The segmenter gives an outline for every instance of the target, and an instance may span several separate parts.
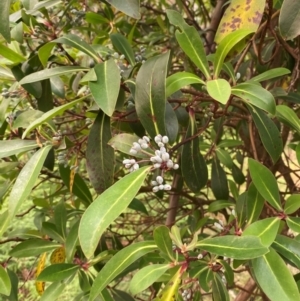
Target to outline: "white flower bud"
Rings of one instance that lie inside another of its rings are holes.
[[[162,161],[163,161],[161,157],[157,156],[155,157],[156,159],[157,164],[158,163],[162,163]]]
[[[123,164],[130,164],[130,159],[124,159],[123,162]]]
[[[165,184],[164,186],[164,190],[171,190],[171,186],[169,184]]]
[[[197,258],[200,260],[203,259],[203,255],[201,254],[202,253],[198,254]]]
[[[137,151],[135,149],[131,148],[130,151],[131,156],[132,155],[136,155],[137,153]]]
[[[151,186],[157,186],[159,184],[155,181],[151,181]]]
[[[160,147],[160,150],[161,154],[166,153],[166,148],[164,147]]]
[[[214,225],[217,229],[222,230],[223,230],[223,226],[216,222],[215,221]]]
[[[125,168],[129,169],[131,166],[131,164],[125,164]]]
[[[138,142],[140,145],[144,143],[144,140],[142,139],[138,139]]]
[[[162,142],[165,144],[167,144],[169,142],[169,138],[167,136],[163,136],[162,138]]]
[[[136,160],[134,159],[130,159],[130,162],[128,163],[132,164],[136,163]]]
[[[161,135],[157,135],[157,137],[156,135],[154,139],[155,141],[157,143],[161,142],[162,138],[162,136]]]
[[[147,143],[151,142],[150,141],[149,137],[145,136],[143,136],[143,140]]]
[[[155,153],[155,155],[160,157],[161,156],[161,152],[158,150],[156,150]]]
[[[164,147],[164,143],[162,142],[158,142],[160,143],[157,143],[159,147]]]
[[[155,155],[154,157],[150,157],[150,161],[154,163],[158,162],[156,161],[157,157]]]
[[[147,149],[148,148],[148,144],[146,143],[142,143],[141,146],[142,149]]]
[[[168,160],[167,162],[167,166],[168,168],[172,168],[174,165],[174,164],[172,160]]]
[[[136,162],[133,166],[133,170],[138,170],[139,168],[139,164],[137,163]]]
[[[136,142],[133,142],[133,147],[131,147],[137,151],[139,151],[141,148],[140,144]]]
[[[162,184],[163,182],[163,178],[161,176],[157,176],[156,178],[156,182],[159,184]]]
[[[173,169],[176,170],[180,167],[179,166],[178,164],[174,164]]]
[[[163,153],[162,156],[161,155],[163,161],[167,162],[168,161],[170,156],[169,157],[169,153],[165,152],[167,153]]]
[[[159,188],[159,190],[164,190],[164,185],[162,184],[158,186]]]
[[[153,192],[157,192],[159,189],[159,187],[158,186],[154,186],[152,189]]]
[[[160,163],[156,163],[153,165],[155,169],[158,168],[162,167],[161,166],[161,164]]]

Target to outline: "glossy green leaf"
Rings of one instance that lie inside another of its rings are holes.
[[[134,198],[128,206],[128,208],[133,210],[141,212],[147,215],[149,215],[149,214],[146,207],[143,202],[136,198]]]
[[[72,193],[78,197],[84,204],[87,207],[93,200],[91,193],[87,185],[80,175],[77,172],[74,177],[74,182],[72,188]],[[70,189],[70,185],[71,171],[69,166],[65,167],[62,163],[61,165],[60,163],[59,168],[60,175],[65,185]]]
[[[276,235],[277,235],[280,223],[280,219],[276,217],[270,217],[272,218],[268,218],[261,220],[257,221],[248,226],[243,232],[243,236],[247,236],[252,235],[257,237],[261,239],[262,244],[267,247],[268,247],[272,244],[275,239]]]
[[[272,246],[276,251],[290,262],[294,264],[297,268],[300,268],[300,242],[299,242],[292,238],[281,235],[277,235],[276,239],[272,245]]]
[[[97,116],[90,131],[88,138],[86,154],[86,165],[89,178],[96,192],[99,194],[112,185],[113,181],[114,171],[114,150],[108,143],[111,138],[110,118],[101,111],[100,111]]]
[[[165,226],[160,226],[156,228],[155,229],[153,235],[155,242],[161,252],[167,255],[170,260],[175,260],[174,258],[172,246],[172,241],[170,235],[169,228]]]
[[[9,23],[10,7],[10,0],[4,0],[0,2],[0,33],[5,39],[9,44],[11,42],[10,29]]]
[[[135,274],[130,282],[129,289],[132,294],[135,295],[141,292],[146,289],[150,286],[162,275],[171,267],[170,264],[152,264],[141,269]]]
[[[260,194],[256,188],[253,182],[249,184],[249,187],[247,193],[247,199],[246,203],[247,205],[246,210],[246,214],[247,224],[251,224],[256,221],[259,217],[261,213],[264,206],[264,199]]]
[[[51,77],[64,75],[78,72],[83,71],[88,71],[89,69],[84,67],[74,66],[65,66],[63,67],[57,67],[49,69],[45,69],[34,73],[32,73],[24,77],[20,82],[21,86],[22,85],[29,83],[35,82],[51,78]]]
[[[216,80],[211,80],[207,81],[207,91],[210,96],[222,104],[226,104],[231,94],[231,87],[227,80],[221,79],[214,79]]]
[[[38,143],[34,140],[26,140],[16,139],[14,140],[1,140],[0,143],[0,158],[10,157],[8,156],[16,155],[20,153],[25,152],[38,148]]]
[[[133,142],[137,142],[139,138],[140,137],[130,134],[126,133],[122,133],[112,137],[108,143],[110,145],[116,150],[131,156],[130,151],[133,145]],[[143,152],[139,152],[134,156],[137,158],[147,158],[150,156],[154,156],[154,151],[149,148],[147,149],[143,149]]]
[[[125,57],[129,63],[133,66],[135,65],[135,58],[133,50],[130,44],[126,38],[122,35],[118,33],[116,33],[110,35],[110,38],[114,47],[119,53],[124,54]]]
[[[41,272],[37,278],[37,281],[47,281],[51,282],[64,280],[65,279],[73,275],[79,270],[80,266],[76,264],[70,263],[56,263],[58,264],[53,264],[47,267]]]
[[[282,153],[283,149],[283,144],[280,132],[278,128],[274,122],[262,111],[258,109],[252,108],[249,107],[252,117],[257,128],[262,142],[265,148],[271,157],[273,162],[276,163]]]
[[[232,202],[227,200],[217,200],[219,201],[215,201],[209,204],[207,211],[210,212],[216,212],[221,210],[225,208],[229,208],[231,206],[235,207],[235,203]]]
[[[269,70],[266,71],[259,74],[258,75],[251,78],[251,81],[259,82],[264,81],[275,78],[283,76],[291,73],[291,71],[289,69],[280,67],[281,68],[276,68]]]
[[[213,301],[230,301],[228,290],[225,286],[219,274],[215,273],[213,273],[212,290]]]
[[[79,238],[82,249],[87,258],[92,257],[97,246],[101,236],[107,228],[127,207],[139,190],[145,179],[149,171],[150,167],[147,166],[129,174],[122,178],[104,192],[97,198],[94,201],[87,209],[82,216],[79,228]],[[90,232],[91,227],[94,229]],[[91,233],[88,236],[87,233]]]
[[[199,248],[217,255],[228,257],[235,259],[239,259],[243,260],[255,258],[263,255],[267,253],[269,249],[263,245],[258,237],[252,236],[239,236],[228,235],[224,236],[217,237],[209,238],[198,241],[197,246]]]
[[[43,222],[42,224],[42,228],[41,230],[44,235],[46,235],[52,239],[53,239],[63,244],[64,242],[64,238],[62,236],[58,231],[55,224],[50,222]]]
[[[290,196],[289,196],[286,201],[284,208],[285,215],[286,214],[291,214],[298,210],[300,207],[300,194],[294,194]]]
[[[300,26],[299,28],[300,20],[300,5],[299,1],[288,0],[284,0],[280,11],[279,20],[279,29],[281,34],[284,39],[289,40],[296,38],[300,33]]]
[[[26,128],[36,119],[42,116],[43,114],[43,112],[42,111],[29,109],[19,114],[16,119],[13,123],[13,128],[17,129],[18,128]],[[26,141],[25,139],[24,141]]]
[[[266,167],[253,159],[249,158],[248,161],[250,174],[253,182],[258,191],[262,196],[271,206],[280,211],[282,210],[281,205],[278,186],[276,179],[270,170]]]
[[[92,286],[90,294],[89,301],[93,301],[108,284],[117,276],[129,266],[140,258],[148,253],[153,251],[157,249],[157,247],[155,243],[151,241],[142,241],[144,242],[139,242],[128,246],[121,250],[108,261],[98,274]]]
[[[62,282],[55,282],[46,288],[46,289],[40,299],[40,301],[52,301],[57,300],[60,295],[62,294],[66,287],[66,284]]]
[[[216,154],[221,163],[225,165],[228,168],[232,168],[234,163],[228,151],[220,148],[217,148],[216,150]]]
[[[4,235],[3,234],[9,226],[10,224],[11,219],[10,219],[9,215],[8,210],[4,210],[2,214],[0,214],[0,236]]]
[[[299,118],[293,109],[292,109],[286,105],[280,105],[276,106],[276,117],[281,121],[287,124],[292,128],[295,129],[299,134],[300,132],[300,123]]]
[[[55,206],[54,211],[54,219],[55,225],[59,234],[64,238],[66,238],[67,234],[66,226],[67,222],[67,212],[65,202],[60,202]]]
[[[24,139],[28,133],[42,124],[46,122],[57,115],[61,114],[66,110],[71,108],[84,99],[85,97],[81,98],[80,98],[73,101],[64,105],[57,107],[45,113],[30,124],[24,132],[22,136],[22,139]]]
[[[169,140],[169,144],[171,145],[176,141],[178,133],[179,127],[179,125],[176,113],[174,110],[172,105],[168,102],[166,102],[165,119],[166,135],[168,136]]]
[[[267,112],[273,115],[276,113],[276,109],[275,100],[272,94],[267,90],[258,85],[252,83],[247,82],[249,83],[242,83],[232,87],[232,94],[240,98],[247,103],[266,111]]]
[[[272,301],[292,301],[299,300],[300,297],[297,286],[293,277],[291,273],[286,265],[279,255],[272,249],[270,249],[270,252],[258,258],[252,260],[252,266],[255,278],[263,291]]]
[[[8,296],[10,295],[11,288],[11,284],[10,279],[6,271],[3,267],[4,266],[0,265],[0,294],[2,294]]]
[[[50,81],[51,89],[53,93],[54,94],[60,98],[65,98],[65,88],[64,83],[60,77],[53,77],[49,79],[51,80]]]
[[[208,64],[204,48],[203,43],[195,27],[188,25],[185,21],[180,13],[176,11],[172,10],[167,10],[167,15],[170,23],[179,28],[175,33],[176,38],[179,44],[182,49],[191,60],[201,71],[205,76],[207,80],[211,78]]]
[[[18,285],[18,277],[15,272],[11,271],[12,270],[7,269],[7,272],[10,279],[11,285],[11,289],[9,297],[7,299],[10,301],[18,301],[19,290]]]
[[[10,61],[15,64],[23,62],[26,60],[22,55],[16,52],[2,44],[0,44],[0,55]],[[3,1],[6,2],[6,0]],[[0,8],[1,10],[1,6]],[[1,33],[1,29],[0,30]],[[0,27],[1,28],[1,25]]]
[[[20,206],[27,198],[30,195],[31,191],[35,184],[41,170],[43,166],[45,160],[52,146],[48,145],[48,146],[42,148],[37,151],[29,160],[22,169],[15,182],[9,197],[8,203],[9,209],[9,216],[12,218],[17,212]]]
[[[91,45],[86,42],[81,38],[78,36],[74,34],[67,34],[57,39],[52,41],[58,43],[67,45],[76,49],[88,55],[93,58],[97,63],[100,59],[97,53]]]
[[[224,272],[224,273],[228,286],[232,286],[234,282],[234,272],[230,264],[225,260],[218,260],[218,264],[219,263],[223,266]]]
[[[201,267],[201,270],[198,271],[199,275],[198,277],[200,286],[202,287],[205,292],[209,292],[211,288],[211,282],[213,277],[213,273],[211,269],[206,265],[205,267]]]
[[[199,148],[199,139],[200,138],[196,137],[191,140],[184,143],[181,155],[181,164],[182,174],[185,182],[191,191],[195,192],[199,192],[205,185],[208,179],[208,173],[207,166]],[[195,135],[197,131],[194,112],[190,109],[190,118],[189,125],[187,130],[185,140]]]
[[[194,84],[200,84],[205,85],[205,82],[196,75],[192,73],[187,72],[183,71],[185,72],[178,72],[173,74],[166,79],[166,96],[168,97],[172,95],[174,93],[178,91],[182,88],[189,85]]]
[[[219,160],[215,156],[212,161],[211,182],[211,188],[213,192],[216,199],[219,200],[227,200],[229,197],[229,192],[227,178],[226,174],[224,170],[221,166]]]
[[[140,14],[139,10],[140,2],[139,0],[107,0],[108,4],[109,3],[117,9],[121,11],[127,15],[133,18],[138,19],[140,18]]]
[[[78,220],[71,228],[66,239],[65,245],[65,249],[67,261],[68,262],[70,263],[73,262],[73,258],[76,250],[76,246],[79,245],[78,232],[79,224],[80,220]]]
[[[17,258],[28,257],[37,256],[45,252],[48,252],[53,250],[59,247],[61,247],[61,244],[52,242],[47,240],[39,239],[29,239],[23,242],[22,242],[17,245],[10,251],[10,255]]]
[[[223,39],[222,40],[218,46],[215,56],[214,65],[214,78],[218,78],[222,68],[222,66],[227,55],[233,47],[247,36],[252,33],[253,33],[253,30],[245,29],[239,29],[235,31],[230,33]]]
[[[240,168],[234,163],[232,166],[232,175],[234,180],[236,184],[242,185],[245,181],[245,177],[241,169],[242,168]]]
[[[94,68],[95,72],[97,76],[97,81],[89,81],[89,87],[93,96],[95,101],[103,112],[109,116],[112,116],[113,112],[114,112],[118,97],[120,88],[120,71],[113,59],[108,60],[103,63],[97,64]]]
[[[295,232],[300,233],[300,217],[288,217],[286,220],[287,225],[291,230]]]
[[[166,80],[167,68],[169,57],[169,52],[156,56],[149,59],[142,65],[138,73],[136,80],[135,103],[137,114],[143,126],[151,137],[152,138],[159,134],[164,135],[166,134],[165,121],[166,99],[165,84]]]

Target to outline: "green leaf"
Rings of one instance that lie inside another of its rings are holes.
[[[136,198],[134,198],[128,206],[128,208],[133,210],[141,212],[147,215],[149,215],[149,214],[146,207],[143,202]]]
[[[61,244],[52,242],[47,240],[37,239],[29,239],[23,242],[22,242],[16,246],[11,250],[9,254],[14,257],[20,258],[24,257],[28,257],[37,256],[45,252],[48,252],[53,250],[59,247],[61,247]]]
[[[170,96],[174,93],[178,91],[182,88],[189,85],[194,84],[200,84],[205,85],[205,82],[197,76],[195,74],[187,72],[178,72],[173,74],[166,79],[166,97]]]
[[[65,246],[65,250],[66,254],[67,262],[73,262],[73,258],[76,250],[76,246],[79,245],[78,232],[79,224],[80,220],[78,220],[71,228],[66,239]]]
[[[277,162],[281,155],[283,150],[283,144],[280,131],[274,122],[262,111],[258,109],[248,106],[249,110],[250,111],[255,124],[258,130],[262,143],[272,159],[273,163]]]
[[[120,88],[120,72],[116,64],[113,59],[108,60],[103,63],[98,64],[93,68],[97,76],[97,81],[89,81],[89,87],[93,96],[95,101],[104,113],[108,115],[108,116],[112,116],[113,112],[114,112],[118,97]]]
[[[42,124],[46,122],[57,115],[61,114],[66,110],[73,107],[74,106],[81,101],[87,97],[83,97],[75,100],[71,102],[61,106],[53,108],[53,109],[45,113],[30,124],[24,132],[22,136],[22,139],[24,139],[28,133]]]
[[[135,65],[135,58],[133,50],[130,44],[126,38],[122,35],[118,33],[116,33],[110,35],[110,38],[115,49],[120,53],[125,55],[125,57],[129,63],[133,66]]]
[[[126,133],[122,133],[112,137],[108,143],[110,145],[116,150],[131,156],[130,151],[133,145],[133,142],[137,142],[139,138],[140,137],[130,134]],[[137,158],[147,158],[150,156],[154,156],[154,151],[149,148],[147,149],[143,149],[143,152],[139,152],[134,156]]]
[[[167,67],[169,58],[169,52],[156,56],[149,59],[142,65],[138,73],[136,80],[135,103],[137,114],[143,126],[152,138],[159,134],[164,135],[166,134],[165,120],[166,102],[165,82],[166,82]]]
[[[292,238],[281,235],[277,235],[276,239],[272,245],[272,249],[273,248],[280,254],[290,262],[294,264],[297,268],[300,268],[300,242],[299,242]]]
[[[288,0],[284,0],[284,1],[281,8],[279,18],[279,29],[281,34],[284,39],[289,40],[296,38],[300,33],[300,26],[299,28],[300,20],[300,4],[298,1]]]
[[[279,192],[276,179],[270,170],[260,163],[249,157],[248,162],[250,174],[253,182],[258,191],[267,202],[273,207],[279,211],[282,211]]]
[[[294,129],[299,133],[300,133],[300,122],[298,117],[294,110],[290,108],[286,105],[279,105],[277,106],[276,107],[276,117],[281,121],[287,124]]]
[[[92,286],[90,294],[89,301],[93,301],[108,284],[117,276],[129,266],[136,261],[141,257],[148,253],[153,251],[157,249],[156,244],[152,241],[142,241],[128,246],[121,250],[108,261],[101,270],[98,274]]]
[[[181,163],[182,175],[187,186],[195,193],[199,192],[205,185],[208,179],[208,173],[207,166],[199,148],[199,139],[200,138],[196,137],[191,140],[184,143],[181,155]],[[194,111],[190,110],[189,114],[190,118],[189,125],[187,130],[185,140],[195,135],[197,132],[195,117]]]
[[[80,266],[76,264],[70,263],[56,263],[58,264],[53,264],[47,267],[41,272],[37,278],[37,281],[47,281],[51,282],[64,280],[65,279],[73,275],[79,270]]]
[[[232,94],[240,98],[247,103],[266,111],[267,112],[273,115],[276,113],[276,107],[275,100],[272,94],[267,90],[258,85],[252,83],[247,82],[249,83],[242,83],[232,87]]]
[[[224,170],[221,166],[219,160],[215,156],[212,161],[211,182],[211,188],[216,199],[219,200],[227,200],[229,197],[229,192],[227,178],[226,174]]]
[[[165,226],[160,226],[156,228],[155,229],[153,235],[155,242],[157,245],[160,251],[166,255],[167,255],[170,260],[175,260],[173,254],[172,245],[172,241],[170,237],[170,235],[169,228],[168,228]]]
[[[135,274],[130,282],[129,289],[132,294],[135,295],[141,292],[146,289],[150,286],[171,267],[170,264],[152,264],[141,269]]]
[[[64,239],[60,233],[58,231],[55,224],[50,222],[43,222],[41,232],[45,235],[46,235],[55,240],[63,244],[64,243]]]
[[[253,182],[249,184],[249,187],[247,193],[246,210],[246,214],[247,224],[251,224],[257,220],[261,213],[264,206],[264,199],[260,194],[256,188]]]
[[[10,295],[11,287],[11,282],[9,277],[6,271],[0,263],[0,294],[2,294],[8,296]]]
[[[34,140],[25,140],[17,139],[15,140],[0,140],[0,158],[3,158],[18,154],[20,153],[29,151],[38,147],[38,143]]]
[[[86,207],[91,203],[92,203],[93,199],[90,191],[86,183],[85,182],[78,173],[75,173],[73,186],[72,187],[72,193],[78,197],[83,203]],[[68,188],[70,191],[70,185],[71,171],[69,166],[66,166],[66,168],[63,164],[59,164],[59,169],[60,175],[64,183]]]
[[[280,67],[281,68],[276,68],[269,70],[266,71],[259,74],[258,75],[251,78],[251,81],[259,82],[264,81],[275,78],[280,77],[284,75],[290,74],[292,72],[288,69],[284,68]]]
[[[222,256],[229,257],[235,259],[245,260],[255,258],[263,255],[267,253],[269,249],[263,245],[258,237],[252,236],[237,236],[227,235],[219,237],[209,238],[198,241],[197,247],[217,255]]]
[[[65,202],[60,201],[55,207],[54,210],[54,220],[56,228],[59,234],[65,239],[67,235],[66,225],[67,223],[67,211],[65,206]]]
[[[57,300],[58,297],[62,294],[66,287],[66,284],[62,282],[55,282],[46,288],[46,289],[40,299],[40,301],[52,301]]]
[[[221,210],[225,208],[227,208],[231,206],[235,206],[235,203],[231,202],[233,201],[223,200],[217,200],[219,201],[215,201],[209,204],[207,211],[210,212],[216,212]]]
[[[43,115],[43,113],[42,111],[29,109],[19,114],[16,119],[13,123],[13,127],[14,129],[21,128],[25,128],[29,126],[32,122]]]
[[[288,217],[286,220],[286,222],[288,226],[291,230],[295,232],[300,233],[300,217]]]
[[[23,62],[26,60],[23,56],[18,53],[14,51],[2,44],[0,44],[0,55],[7,59],[13,63],[15,64]],[[1,8],[1,3],[0,5],[0,10]],[[1,30],[0,28],[0,32],[1,34]],[[3,1],[6,2],[6,0]],[[1,25],[0,27],[1,29]]]
[[[90,131],[88,138],[86,154],[86,165],[89,178],[95,190],[98,194],[102,193],[102,192],[113,184],[114,168],[114,150],[108,143],[111,138],[110,118],[101,111],[98,114]]]
[[[48,63],[48,60],[51,54],[52,50],[55,46],[56,44],[52,42],[50,42],[41,46],[38,50],[38,56],[43,67],[46,68]]]
[[[201,71],[205,76],[207,80],[211,78],[208,64],[202,40],[201,40],[200,36],[195,27],[188,25],[184,20],[182,16],[179,12],[172,10],[167,10],[167,15],[170,23],[179,28],[175,33],[177,40],[180,46],[186,54]]]
[[[117,9],[121,11],[127,15],[133,18],[138,19],[140,18],[140,10],[139,12],[140,1],[138,0],[107,0],[108,4],[109,3]]]
[[[217,148],[216,150],[216,154],[221,163],[225,165],[228,168],[233,168],[234,163],[228,151],[225,150],[220,148]]]
[[[65,66],[63,67],[57,67],[49,69],[42,70],[28,75],[23,78],[22,79],[19,83],[22,85],[29,83],[35,82],[50,78],[56,76],[67,75],[65,74],[76,73],[82,71],[88,71],[89,69],[84,67],[74,66]]]
[[[257,221],[248,226],[243,232],[243,236],[247,236],[252,235],[257,237],[261,239],[262,244],[267,247],[268,247],[272,244],[275,239],[276,235],[277,235],[280,223],[280,219],[276,217],[270,217],[272,218],[268,218],[261,220]]]
[[[79,228],[79,238],[82,249],[87,258],[92,257],[95,250],[102,235],[107,228],[127,207],[139,190],[145,179],[151,167],[146,166],[125,176],[105,191],[97,198],[94,201],[87,209],[82,216]],[[94,229],[90,232],[91,227]],[[90,233],[90,236],[85,234]]]
[[[211,80],[207,81],[207,91],[210,96],[222,104],[226,104],[230,97],[231,93],[231,87],[227,80],[221,79],[214,79],[216,80]]]
[[[285,214],[291,214],[298,210],[300,207],[300,194],[294,194],[290,196],[289,196],[285,203],[284,210]]]
[[[37,151],[29,160],[22,169],[15,182],[9,197],[8,204],[9,202],[9,215],[11,218],[15,215],[19,208],[22,203],[26,200],[35,184],[47,156],[52,147],[52,146],[48,145],[48,146],[42,148]]]
[[[253,30],[245,29],[239,29],[235,31],[230,33],[223,39],[222,40],[218,46],[215,56],[214,65],[214,79],[218,78],[219,75],[222,68],[222,66],[227,55],[234,46],[239,42],[245,38],[245,37],[254,32]]]
[[[230,301],[228,290],[225,286],[221,278],[217,273],[213,273],[212,290],[213,301]]]
[[[9,44],[11,42],[10,29],[9,23],[10,7],[10,0],[3,0],[1,1],[0,2],[0,33],[5,39]]]
[[[72,34],[67,34],[57,39],[52,41],[53,42],[64,44],[74,48],[88,55],[93,58],[96,62],[99,62],[99,57],[97,53],[94,49],[93,47],[92,47],[86,42],[81,38],[79,36]]]
[[[300,297],[297,286],[293,277],[291,273],[286,265],[279,255],[272,249],[270,249],[270,252],[258,258],[252,260],[252,266],[255,277],[258,283],[265,294],[273,301],[292,301],[299,300]]]
[[[4,235],[3,234],[9,226],[10,224],[11,218],[10,220],[8,210],[6,210],[1,214],[0,215],[0,236]]]

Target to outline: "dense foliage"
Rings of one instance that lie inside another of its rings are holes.
[[[300,137],[299,105],[300,101],[300,2],[291,0],[216,0],[170,1],[140,0],[44,0],[0,0],[0,7],[0,194],[1,204],[0,227],[0,300],[96,300],[107,301],[154,300],[158,301],[185,300],[243,301],[248,300],[300,301],[300,197],[299,193]]]

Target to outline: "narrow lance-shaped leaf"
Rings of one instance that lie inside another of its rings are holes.
[[[108,60],[103,63],[97,64],[94,68],[97,77],[97,81],[89,81],[89,87],[93,96],[95,101],[103,112],[109,116],[112,116],[113,112],[114,112],[118,97],[120,88],[120,72],[116,64],[113,59]]]
[[[45,268],[39,275],[37,279],[39,281],[47,281],[51,282],[64,280],[65,279],[73,275],[79,270],[80,266],[76,264],[70,263],[56,263],[58,264],[53,264]]]
[[[294,110],[289,107],[286,105],[279,105],[277,106],[276,107],[276,117],[281,121],[287,124],[294,129],[299,133],[300,133],[300,122],[298,117]]]
[[[284,208],[284,212],[287,214],[289,214],[293,213],[299,209],[300,207],[300,194],[294,194],[290,196],[289,196],[286,201]]]
[[[203,188],[207,181],[208,177],[208,173],[207,166],[199,148],[199,139],[200,138],[196,137],[191,140],[184,143],[181,156],[181,162],[182,174],[185,182],[190,189],[194,192],[199,192],[201,188]],[[190,118],[189,125],[187,130],[185,140],[196,135],[197,131],[194,112],[190,109],[189,114]]]
[[[231,87],[227,80],[221,79],[214,79],[216,80],[211,80],[207,81],[207,91],[210,96],[222,104],[226,104],[231,94]]]
[[[278,128],[272,120],[262,111],[258,109],[248,106],[255,124],[257,128],[262,142],[266,150],[269,154],[275,164],[280,157],[282,153],[283,149],[283,144],[280,132]]]
[[[58,297],[62,294],[66,287],[66,284],[62,282],[55,282],[46,288],[46,289],[40,299],[40,301],[49,301],[58,300]]]
[[[197,247],[217,255],[229,257],[234,259],[238,259],[245,260],[255,258],[263,255],[267,253],[269,249],[263,245],[258,237],[252,236],[239,236],[227,235],[219,237],[209,238],[198,241]]]
[[[131,46],[127,39],[122,35],[118,33],[116,33],[110,35],[110,38],[114,47],[119,53],[124,54],[125,57],[132,66],[134,66],[135,62],[135,58],[133,50],[131,47]]]
[[[251,183],[249,186],[247,193],[246,208],[246,212],[247,224],[252,224],[252,222],[256,221],[260,215],[264,206],[264,200],[262,196],[259,193],[254,184],[255,183]]]
[[[125,176],[105,191],[97,198],[94,201],[87,209],[82,216],[79,228],[79,238],[82,249],[87,258],[92,257],[97,246],[101,236],[109,225],[125,210],[139,190],[147,175],[151,167],[146,166]],[[94,231],[90,231],[91,227]]]
[[[33,140],[28,140],[16,139],[14,140],[1,140],[0,143],[0,159],[24,152],[29,151],[38,147],[38,146],[37,142]]]
[[[35,153],[29,160],[22,169],[18,176],[10,194],[8,203],[9,211],[9,216],[12,218],[16,213],[22,203],[26,200],[35,184],[36,181],[42,168],[47,155],[52,147],[52,146],[48,145],[48,146],[42,148]]]
[[[258,283],[265,294],[273,301],[291,301],[300,300],[299,292],[295,281],[290,271],[280,256],[271,248],[268,253],[258,258],[252,260],[252,266],[255,277]]]
[[[216,199],[219,200],[227,200],[229,196],[229,191],[227,178],[226,174],[224,170],[221,166],[219,161],[216,155],[213,159],[212,163],[211,180],[211,188],[213,192]]]
[[[164,135],[166,134],[165,121],[166,99],[165,84],[166,80],[167,68],[169,57],[169,52],[149,59],[141,66],[136,79],[135,101],[137,114],[143,126],[152,138],[159,134]]]
[[[160,226],[155,229],[153,234],[154,238],[155,241],[160,251],[167,255],[168,256],[170,260],[175,260],[173,254],[172,245],[172,241],[170,237],[170,233],[168,228],[165,226]]]
[[[11,288],[11,284],[10,279],[5,269],[0,264],[0,294],[5,294],[3,295],[9,296],[10,294]]]
[[[9,23],[10,5],[11,0],[3,0],[1,1],[0,2],[0,33],[5,39],[9,44],[11,41],[10,30]]]
[[[230,296],[229,298],[228,290],[225,286],[221,278],[218,273],[213,273],[212,290],[213,301],[230,301]]]
[[[140,11],[139,13],[140,1],[138,0],[107,0],[107,2],[114,6],[117,9],[121,11],[129,16],[133,18],[138,19],[140,18]]]
[[[291,72],[289,69],[280,67],[281,68],[276,68],[269,70],[266,71],[262,73],[258,74],[258,75],[251,78],[251,81],[259,82],[271,79],[278,77],[280,77],[284,75],[290,74]]]
[[[180,46],[186,54],[201,71],[205,76],[207,80],[211,78],[209,70],[209,67],[204,48],[203,43],[197,31],[193,26],[189,26],[184,20],[182,16],[179,12],[172,10],[167,10],[167,15],[169,20],[171,24],[178,27],[180,29],[175,31],[176,38]]]
[[[259,192],[268,202],[272,206],[276,209],[280,211],[282,210],[280,200],[279,191],[276,179],[270,170],[260,163],[250,158],[248,160],[250,174],[253,182],[255,186]]]
[[[152,241],[142,241],[144,242],[139,242],[131,245],[121,250],[114,256],[108,261],[98,274],[92,286],[90,294],[89,301],[93,301],[108,284],[117,276],[129,266],[140,258],[148,253],[153,251],[157,249],[156,244]]]
[[[97,116],[91,129],[88,138],[87,148],[86,155],[86,162],[87,170],[90,181],[97,193],[102,193],[106,189],[111,186],[113,182],[114,169],[114,150],[108,143],[111,138],[110,118],[101,111],[100,111]]]

